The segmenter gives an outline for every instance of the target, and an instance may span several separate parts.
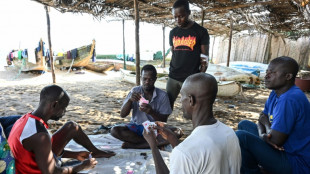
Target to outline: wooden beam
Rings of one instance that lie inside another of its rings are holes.
[[[227,63],[227,67],[229,67],[230,58],[231,48],[232,35],[233,25],[233,21],[231,16],[230,23],[230,29],[229,44],[228,50]]]
[[[123,67],[126,71],[126,62],[125,47],[125,21],[126,20],[122,19],[123,31],[123,53],[124,67]]]
[[[44,7],[46,11],[47,23],[48,41],[49,45],[50,57],[51,66],[52,74],[52,78],[54,85],[56,82],[55,74],[54,70],[54,67],[53,54],[51,41],[50,26],[49,8],[48,6],[44,6]],[[42,51],[44,51],[43,49]]]
[[[167,8],[161,7],[157,5],[152,5],[145,2],[141,0],[138,0],[138,2],[144,4],[144,5],[148,5],[153,8],[156,8],[158,10],[167,10]]]
[[[205,10],[204,12],[202,9],[202,18],[201,25],[203,28],[204,22]]]
[[[136,51],[136,85],[139,86],[140,84],[140,54],[139,37],[139,15],[138,0],[134,0],[135,17],[135,35]]]
[[[206,12],[213,12],[217,11],[230,10],[234,9],[241,8],[249,7],[259,5],[267,5],[279,3],[279,1],[271,0],[273,1],[263,2],[259,2],[251,3],[241,4],[233,6],[221,7],[212,8],[204,10]]]
[[[165,26],[164,24],[162,28],[163,32],[163,66],[165,69]]]
[[[72,7],[73,9],[77,7],[82,3],[85,1],[83,0],[81,0]]]

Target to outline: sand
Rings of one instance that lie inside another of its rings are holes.
[[[93,132],[101,126],[99,125],[111,126],[117,124],[129,122],[130,116],[123,118],[120,117],[120,110],[123,100],[134,85],[121,80],[120,72],[110,71],[105,74],[84,70],[82,74],[76,74],[77,70],[70,73],[58,70],[56,73],[56,84],[64,88],[70,94],[71,100],[65,116],[60,121],[49,121],[50,128],[53,133],[56,130],[69,120],[74,121],[80,124],[87,134],[96,134]],[[22,115],[33,110],[37,107],[39,100],[39,94],[42,88],[47,85],[52,84],[52,76],[50,72],[41,75],[29,73],[18,73],[18,71],[9,70],[11,71],[0,71],[0,116],[17,115]],[[214,113],[216,118],[236,130],[238,122],[244,119],[248,119],[253,121],[257,120],[259,113],[263,110],[264,104],[270,92],[268,89],[243,89],[242,95],[238,95],[233,97],[218,97],[214,106]],[[190,134],[192,130],[192,125],[190,121],[183,118],[180,103],[178,98],[175,105],[175,109],[168,119],[168,123],[182,128],[185,134],[184,138]],[[310,94],[306,93],[309,100]]]

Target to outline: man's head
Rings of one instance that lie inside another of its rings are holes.
[[[47,86],[42,89],[40,95],[40,106],[38,107],[45,108],[45,112],[51,115],[50,118],[50,119],[55,120],[59,120],[65,113],[70,100],[69,96],[65,90],[64,90],[60,87],[56,85],[49,85],[51,86]]]
[[[183,28],[187,26],[189,22],[189,16],[191,12],[189,8],[189,2],[186,0],[178,0],[174,3],[173,8],[173,15],[179,27]]]
[[[294,85],[295,82],[295,78],[298,72],[299,68],[298,63],[293,59],[289,57],[284,56],[273,59],[272,61],[271,61],[266,72],[265,81],[265,86],[270,89],[276,90],[281,89],[288,86],[288,87]]]
[[[198,73],[188,77],[183,84],[181,90],[181,99],[183,114],[184,118],[192,120],[193,119],[193,115],[202,110],[202,109],[206,109],[206,112],[212,113],[213,104],[215,100],[217,93],[218,90],[217,83],[216,79],[211,75],[206,73]]]
[[[152,91],[155,87],[154,85],[157,78],[157,73],[156,68],[152,65],[148,65],[150,64],[143,66],[141,70],[141,76],[142,86],[143,90],[148,91]]]

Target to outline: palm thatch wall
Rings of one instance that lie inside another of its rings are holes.
[[[248,61],[265,63],[269,63],[273,59],[280,56],[288,56],[294,58],[300,65],[302,69],[310,70],[310,37],[301,37],[296,40],[285,38],[278,36],[269,35],[261,34],[251,36],[237,36],[233,37],[232,42],[230,61]],[[211,43],[210,54],[214,63],[223,63],[227,62],[228,48],[228,39],[222,36],[218,36],[211,39]]]

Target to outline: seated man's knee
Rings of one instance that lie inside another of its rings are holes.
[[[70,130],[74,131],[78,131],[80,128],[80,127],[76,122],[70,121],[68,122],[63,126]]]
[[[252,122],[248,120],[243,120],[239,122],[238,125],[238,130],[244,130],[245,127],[247,127],[247,125],[252,124]]]
[[[235,132],[239,140],[240,147],[241,146],[243,146],[241,145],[247,141],[247,137],[249,133],[246,131],[240,130],[238,130]]]
[[[121,127],[115,126],[113,127],[112,127],[110,132],[113,137],[118,138],[120,134],[121,131],[120,128]]]

